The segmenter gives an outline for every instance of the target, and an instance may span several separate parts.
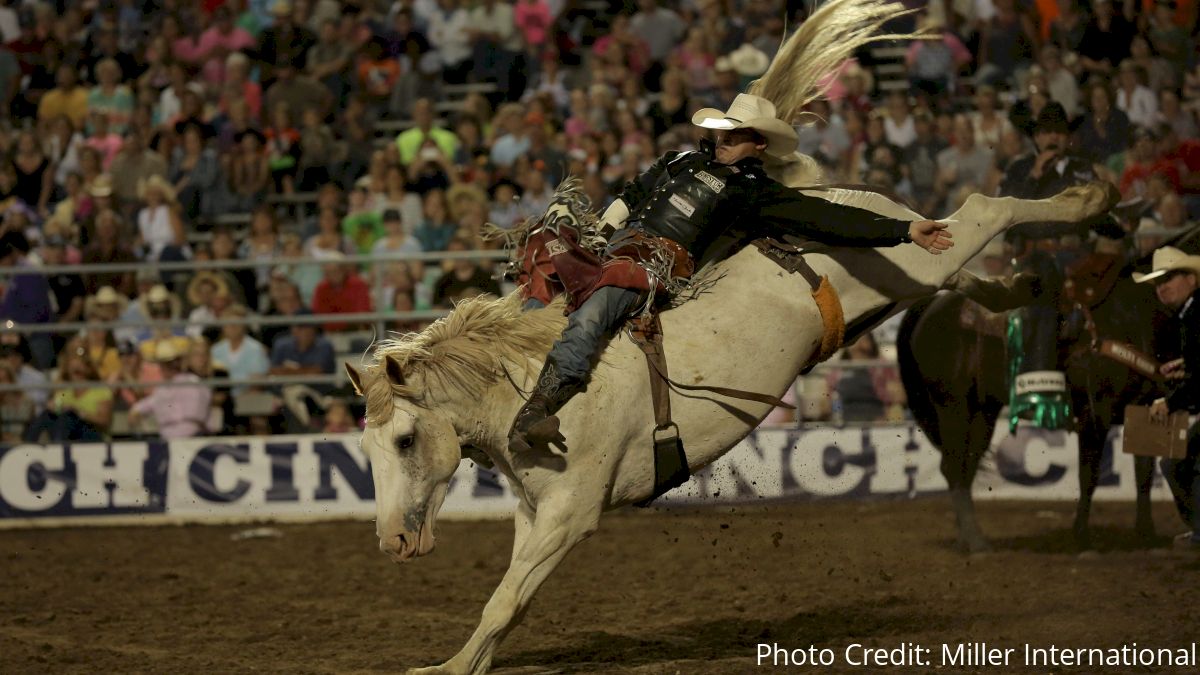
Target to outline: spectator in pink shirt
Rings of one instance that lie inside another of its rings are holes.
[[[187,438],[200,436],[206,433],[212,393],[208,387],[200,384],[197,376],[185,371],[182,364],[183,354],[171,341],[163,340],[156,345],[155,358],[161,366],[165,381],[175,386],[158,386],[152,393],[132,405],[130,411],[130,424],[136,426],[141,417],[153,414],[160,436],[165,439]]]
[[[651,63],[650,47],[643,39],[630,30],[630,20],[628,15],[619,14],[613,18],[611,33],[596,40],[593,46],[593,53],[602,60],[611,48],[623,50],[624,62],[633,73],[639,76],[647,71]]]
[[[97,150],[100,154],[103,169],[107,171],[111,164],[123,145],[123,138],[110,130],[109,115],[102,111],[97,111],[90,114],[89,119],[94,132],[85,140],[85,146]]]
[[[525,42],[527,54],[534,55],[538,54],[547,40],[549,29],[553,20],[546,0],[518,0],[513,9],[514,23],[521,32]]]
[[[224,80],[226,60],[232,53],[254,48],[257,44],[253,37],[241,27],[234,25],[229,7],[222,5],[213,12],[213,25],[202,33],[199,39],[200,60],[202,64],[202,75],[209,83],[218,84]]]
[[[230,110],[230,102],[239,100],[243,100],[251,118],[256,120],[260,118],[262,106],[262,92],[261,85],[249,79],[249,71],[250,65],[249,58],[241,52],[235,52],[228,55],[225,61],[224,70],[224,77],[219,94],[218,109],[222,112],[228,114]]]

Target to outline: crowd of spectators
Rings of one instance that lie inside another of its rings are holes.
[[[162,434],[264,430],[279,416],[249,414],[233,401],[262,387],[215,392],[186,380],[153,390],[128,385],[226,374],[233,378],[333,373],[336,336],[372,325],[356,318],[287,322],[310,313],[395,313],[387,327],[405,332],[422,326],[409,312],[440,308],[479,292],[501,292],[492,264],[471,261],[355,263],[353,256],[488,250],[498,245],[483,237],[488,222],[504,229],[543,211],[563,176],[579,176],[598,209],[665,150],[695,147],[702,133],[687,122],[699,107],[723,108],[767,67],[787,28],[801,24],[808,4],[765,0],[514,0],[101,0],[82,3],[0,0],[0,179],[0,266],[0,318],[23,325],[0,342],[0,383],[63,382],[58,391],[0,392],[3,441],[30,431],[82,435],[109,436],[115,410],[134,422],[153,417]],[[946,215],[971,192],[996,193],[1006,163],[1032,148],[1027,132],[1043,105],[1057,100],[1072,117],[1076,145],[1128,199],[1142,199],[1141,219],[1176,228],[1200,211],[1200,143],[1197,139],[1200,61],[1195,52],[1196,0],[950,0],[906,3],[917,11],[890,28],[927,31],[931,38],[893,46],[905,75],[888,83],[887,63],[868,49],[830,76],[828,94],[797,119],[801,150],[817,158],[831,181],[867,183],[894,191],[932,217]],[[282,415],[291,430],[346,427],[345,405],[325,385],[300,389]],[[828,378],[827,387],[880,392],[877,419],[893,419],[899,402],[890,378]],[[79,263],[139,263],[138,271],[38,274],[36,268]],[[248,266],[177,274],[155,264],[186,261],[250,261]],[[25,326],[54,322],[123,322],[119,328],[28,333]],[[156,418],[156,410],[180,407],[165,394],[209,414]],[[247,327],[207,323],[245,318]]]

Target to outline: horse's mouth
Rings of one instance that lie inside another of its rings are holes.
[[[436,541],[430,519],[425,519],[416,533],[407,532],[394,536],[389,546],[387,540],[381,540],[381,548],[393,562],[402,563],[427,555],[433,551],[436,546]]]
[[[402,563],[431,553],[436,545],[434,529],[436,519],[449,488],[449,483],[442,483],[435,488],[425,508],[410,511],[405,515],[403,529],[389,536],[380,535],[380,549],[395,562]],[[419,526],[415,521],[420,518]]]

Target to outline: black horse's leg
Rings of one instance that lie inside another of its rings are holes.
[[[1138,537],[1145,543],[1153,543],[1157,536],[1151,509],[1150,493],[1155,470],[1153,457],[1135,456],[1134,460],[1137,495],[1137,512],[1135,530]]]
[[[1096,423],[1094,416],[1089,415],[1082,419],[1078,438],[1079,448],[1079,497],[1073,531],[1077,546],[1084,551],[1091,548],[1089,519],[1093,496],[1098,482],[1101,460],[1106,432],[1106,428]]]
[[[941,416],[948,424],[942,427],[944,432],[951,425],[961,427],[966,424],[960,443],[942,449],[941,470],[949,485],[951,499],[956,521],[958,547],[970,553],[980,553],[990,551],[991,545],[984,536],[977,520],[971,490],[978,466],[988,447],[996,416],[989,417],[979,410],[962,410],[944,409]]]

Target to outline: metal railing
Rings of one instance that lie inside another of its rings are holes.
[[[84,276],[90,273],[105,274],[137,272],[152,270],[162,275],[207,270],[227,270],[326,265],[336,261],[289,257],[276,257],[271,259],[204,261],[114,263],[0,268],[0,280],[10,276],[34,274],[45,276],[68,274]],[[379,311],[363,313],[325,313],[297,316],[275,317],[260,316],[207,320],[201,325],[218,327],[228,325],[265,326],[303,324],[347,324],[360,323],[374,326],[379,335],[386,333],[386,323],[398,321],[431,321],[445,316],[448,310],[418,310],[405,312]],[[349,255],[335,262],[361,266],[365,263],[375,263],[374,268],[397,262],[436,262],[466,260],[497,263],[509,260],[506,251],[475,250],[426,253],[397,253]],[[147,318],[140,321],[83,321],[12,325],[5,329],[23,333],[46,333],[75,332],[90,328],[109,329],[139,327],[181,328],[197,325],[185,318],[157,320]],[[372,288],[373,300],[380,299],[387,284],[385,274],[375,274]]]

